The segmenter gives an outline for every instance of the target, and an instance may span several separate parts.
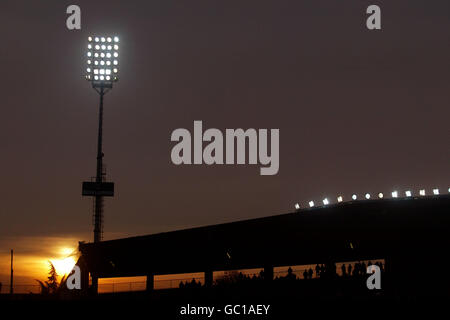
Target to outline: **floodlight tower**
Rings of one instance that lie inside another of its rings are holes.
[[[104,95],[112,89],[113,85],[118,79],[118,61],[119,37],[108,37],[88,36],[86,79],[91,82],[94,89],[100,95],[98,136],[97,145],[97,164],[95,181],[83,182],[82,191],[82,196],[90,196],[94,197],[94,242],[99,242],[102,240],[103,228],[103,197],[114,195],[114,182],[106,182],[106,174],[103,163],[102,139],[103,133],[103,103]],[[92,273],[92,288],[95,293],[98,291],[98,276]]]
[[[94,207],[94,242],[100,242],[102,239],[103,228],[102,224],[103,220],[103,196],[114,196],[114,183],[110,182],[106,182],[106,174],[103,163],[102,139],[103,133],[103,103],[104,95],[112,89],[113,85],[118,79],[118,61],[119,37],[110,37],[88,36],[86,79],[92,83],[92,87],[100,95],[98,136],[97,145],[97,164],[95,182],[83,182],[82,195],[87,196],[93,196],[95,200]]]

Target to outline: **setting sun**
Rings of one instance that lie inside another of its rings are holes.
[[[59,276],[62,276],[66,274],[70,273],[76,262],[72,257],[66,257],[68,258],[60,259],[56,259],[50,260],[53,264]]]
[[[73,256],[74,250],[75,249],[67,247],[63,247],[59,249],[59,258],[49,260],[51,261],[51,262],[54,266],[59,276],[62,276],[71,272],[72,269],[76,262],[76,261]]]

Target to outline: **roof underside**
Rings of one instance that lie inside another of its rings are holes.
[[[297,212],[256,219],[150,235],[93,243],[80,243],[80,251],[89,271],[94,272],[100,277],[133,276],[152,274],[167,274],[251,268],[270,266],[281,266],[342,261],[396,257],[401,256],[409,258],[419,255],[425,255],[433,250],[447,249],[449,244],[450,208],[450,197],[447,196],[357,201],[303,210]]]

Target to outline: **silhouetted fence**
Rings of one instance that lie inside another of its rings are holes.
[[[38,284],[17,284],[13,285],[13,292],[16,294],[29,294],[27,293],[40,294],[41,292],[41,286]],[[1,287],[0,294],[9,294],[10,292],[10,285],[2,285]]]
[[[273,280],[280,280],[284,279],[297,280],[320,278],[320,275],[317,269],[320,265],[301,265],[303,266],[283,267],[275,268],[273,275]],[[258,281],[264,278],[263,270],[259,269],[256,273],[253,268],[252,270],[242,271],[234,270],[230,271],[220,272],[214,275],[214,281],[213,285],[224,285],[246,281]],[[98,290],[99,293],[116,293],[121,292],[146,291],[146,281],[121,281],[118,277],[116,282],[112,278],[106,283],[99,283]],[[154,290],[184,288],[194,288],[204,286],[204,277],[186,277],[175,279],[154,280]],[[16,284],[14,287],[14,293],[21,294],[41,294],[41,287],[39,284]],[[348,266],[352,264],[353,271],[358,262],[348,262],[344,263],[337,263],[333,265],[333,273],[337,276],[341,277],[350,275],[343,274],[342,265],[348,270]],[[0,292],[2,294],[8,294],[10,291],[10,285],[2,285]],[[382,266],[385,261],[377,259],[372,261],[362,261],[366,267],[369,263],[381,263]],[[362,271],[365,275],[365,270]]]

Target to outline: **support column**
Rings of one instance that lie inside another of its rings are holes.
[[[207,271],[206,271],[204,276],[205,282],[205,287],[212,287],[213,283],[213,271],[211,270]]]
[[[88,294],[89,286],[89,272],[82,262],[78,266],[80,267],[80,271],[81,275],[80,274],[81,280],[81,291],[83,295],[84,295]]]
[[[154,277],[153,273],[148,273],[146,276],[146,291],[149,292],[153,291],[154,289]]]
[[[267,281],[272,281],[273,279],[274,274],[274,270],[272,266],[265,266],[264,269],[264,280]]]
[[[98,276],[96,274],[91,272],[90,274],[92,282],[91,285],[90,289],[90,293],[93,295],[97,295],[98,293]]]

